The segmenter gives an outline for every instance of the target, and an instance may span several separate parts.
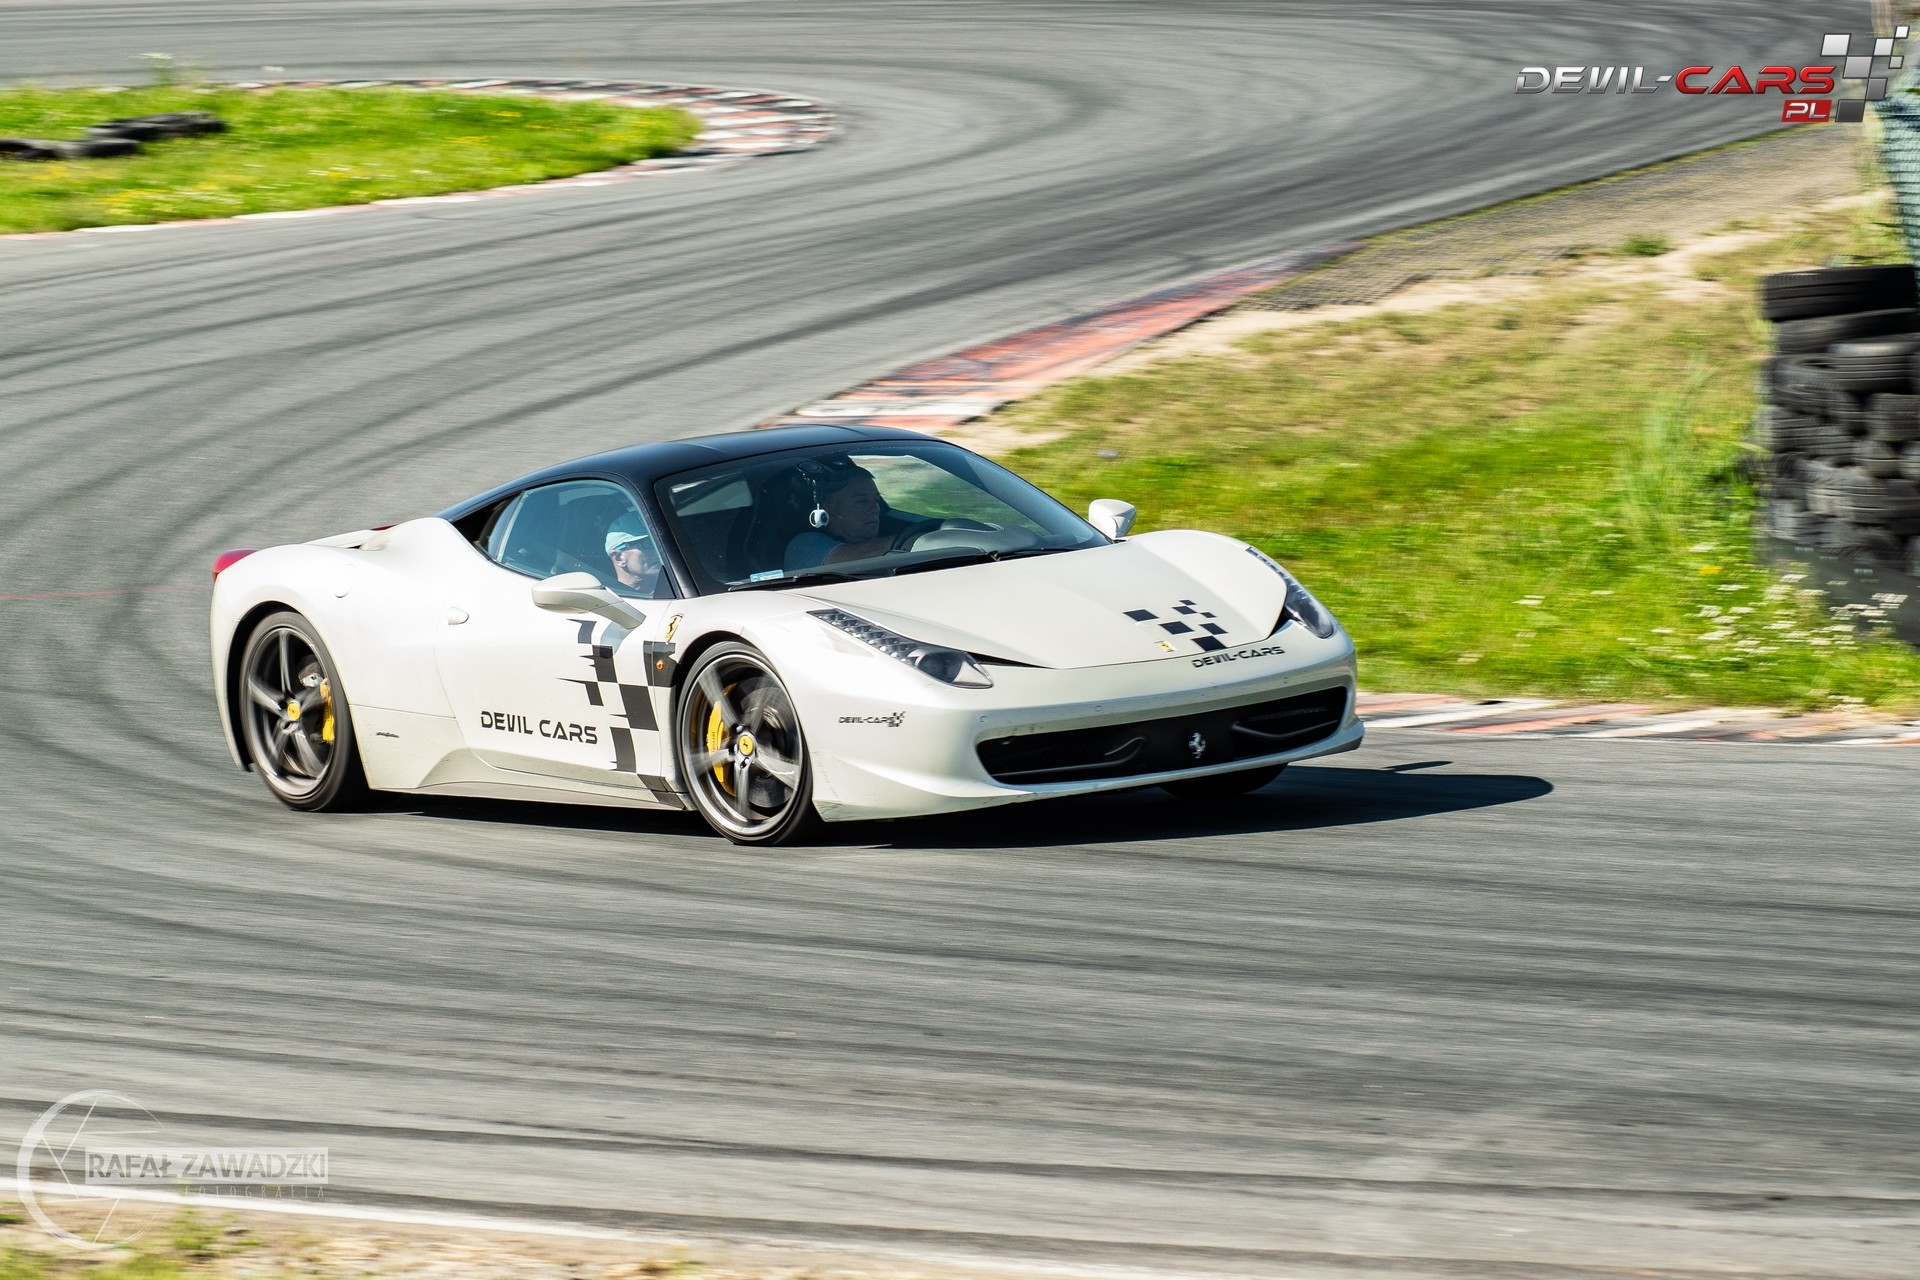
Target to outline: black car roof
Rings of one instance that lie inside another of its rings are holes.
[[[880,427],[820,424],[726,433],[632,446],[583,457],[515,478],[438,513],[442,519],[456,520],[506,496],[535,485],[586,477],[619,476],[645,495],[660,478],[718,462],[768,455],[794,449],[862,441],[931,440],[918,432]]]

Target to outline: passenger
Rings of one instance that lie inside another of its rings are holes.
[[[782,566],[788,572],[882,555],[891,550],[893,534],[882,531],[883,502],[872,474],[856,465],[846,464],[821,468],[826,474],[813,482],[812,496],[825,514],[825,526],[805,530],[788,542]]]
[[[617,591],[653,600],[667,596],[664,564],[650,534],[629,518],[616,522],[606,535],[605,548],[614,570]]]

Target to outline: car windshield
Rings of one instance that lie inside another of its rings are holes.
[[[824,580],[845,580],[940,569],[959,564],[1085,549],[1106,544],[1100,533],[1044,492],[1006,470],[961,448],[935,441],[868,442],[789,451],[684,472],[658,481],[654,489],[672,536],[703,594]]]

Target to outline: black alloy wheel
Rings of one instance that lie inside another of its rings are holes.
[[[796,842],[812,831],[819,820],[812,802],[812,779],[804,735],[791,696],[766,659],[749,645],[728,642],[706,653],[683,682],[677,704],[674,737],[676,756],[683,782],[702,816],[720,834],[738,845],[776,845]]]
[[[294,809],[313,811],[347,809],[360,800],[366,789],[347,699],[331,657],[309,621],[291,611],[272,614],[257,625],[244,646],[235,696],[239,699],[244,743],[249,759],[275,797]]]

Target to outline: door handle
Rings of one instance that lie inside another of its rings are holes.
[[[451,625],[459,625],[468,621],[470,616],[468,612],[456,605],[450,607],[446,615],[446,624]]]

